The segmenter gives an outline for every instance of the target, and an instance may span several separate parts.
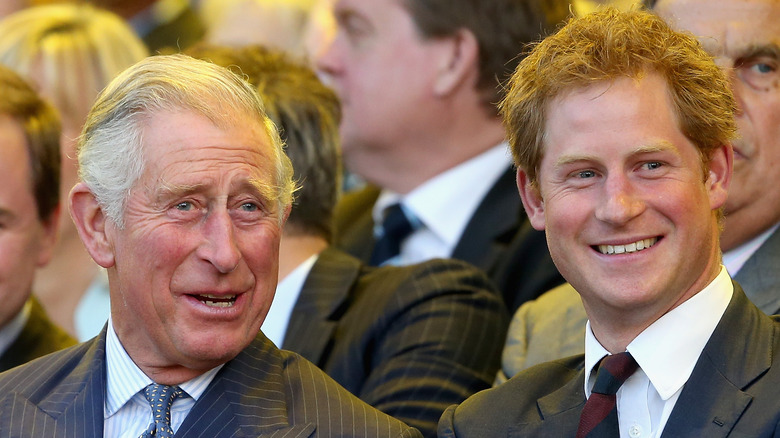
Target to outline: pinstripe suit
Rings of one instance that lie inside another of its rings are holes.
[[[460,402],[476,391],[489,387],[497,370],[507,324],[505,311],[492,286],[482,273],[469,265],[455,260],[436,260],[406,267],[369,268],[351,256],[334,249],[328,249],[321,253],[309,274],[294,308],[283,345],[285,349],[295,351],[316,364],[347,389],[378,409],[419,429],[427,436],[435,436],[438,419],[448,405]]]
[[[18,337],[0,357],[0,372],[12,368],[44,355],[76,344],[77,341],[52,322],[47,316],[43,308],[35,297],[31,297],[32,304],[29,318]]]
[[[351,395],[310,363],[294,353],[279,350],[260,333],[256,339],[235,358],[224,366],[195,405],[177,432],[176,437],[199,438],[254,437],[418,437],[419,432],[377,411]],[[0,375],[0,437],[71,438],[103,437],[103,412],[105,388],[105,330],[93,340],[37,360]]]

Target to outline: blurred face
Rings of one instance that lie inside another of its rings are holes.
[[[425,100],[431,96],[436,68],[434,52],[439,44],[436,40],[422,40],[412,19],[400,0],[336,0],[334,12],[337,24],[336,34],[331,44],[320,56],[317,63],[326,76],[326,81],[335,88],[341,100],[343,113],[340,129],[347,164],[360,174],[360,169],[354,169],[355,162],[360,160],[359,156],[380,148],[388,152],[405,153],[396,147],[421,124],[425,114]]]
[[[544,156],[539,169],[539,191],[530,186],[523,172],[518,172],[518,184],[533,227],[545,230],[551,254],[561,273],[580,293],[591,320],[619,316],[650,323],[706,286],[718,274],[719,262],[716,210],[725,202],[727,181],[730,173],[730,148],[725,146],[714,155],[708,176],[704,174],[698,150],[680,131],[665,82],[658,75],[648,74],[642,79],[621,78],[608,83],[599,83],[561,95],[549,104]]]
[[[48,263],[54,241],[54,227],[52,223],[44,223],[38,218],[37,205],[33,192],[30,162],[25,135],[19,123],[7,115],[0,115],[0,304],[0,329],[17,315],[30,295],[35,269]]]
[[[678,28],[687,30],[698,36],[706,49],[717,58],[718,64],[729,72],[739,109],[737,116],[740,138],[734,142],[734,179],[726,206],[726,228],[723,238],[723,249],[729,249],[755,236],[780,220],[780,172],[776,171],[780,163],[780,24],[780,2],[776,0],[660,0],[655,11]]]
[[[235,126],[223,131],[201,115],[183,111],[174,113],[161,112],[150,117],[144,131],[144,151],[147,167],[131,193],[126,208],[124,229],[118,229],[110,221],[106,223],[106,237],[113,252],[114,266],[109,269],[113,323],[124,346],[141,368],[183,366],[189,369],[205,370],[233,358],[256,336],[272,300],[277,281],[280,217],[286,214],[278,208],[274,190],[275,170],[272,146],[263,126],[252,120],[236,120]]]

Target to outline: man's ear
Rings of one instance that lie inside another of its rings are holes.
[[[709,195],[710,203],[710,208],[713,210],[720,208],[725,204],[732,177],[733,161],[733,147],[729,144],[725,144],[714,150],[710,156],[709,168],[705,184]]]
[[[79,235],[87,250],[97,264],[105,268],[113,266],[115,261],[112,245],[106,231],[108,220],[104,214],[97,200],[91,191],[83,182],[79,182],[72,189],[69,196],[70,213]]]
[[[445,38],[440,42],[442,46],[437,60],[437,73],[434,85],[434,92],[436,96],[445,96],[449,94],[464,82],[473,77],[475,82],[478,76],[479,54],[479,47],[476,39],[472,32],[466,29],[460,29],[453,35]]]
[[[517,184],[521,199],[527,215],[528,215],[530,222],[534,229],[541,231],[545,230],[545,225],[544,202],[539,189],[538,184],[531,182],[527,174],[521,169],[517,169]]]

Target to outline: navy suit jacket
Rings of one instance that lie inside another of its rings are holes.
[[[489,280],[477,269],[456,260],[434,260],[417,265],[373,268],[338,250],[328,249],[321,253],[307,277],[293,311],[282,347],[300,354],[317,365],[348,390],[372,406],[419,429],[426,436],[435,437],[438,419],[449,405],[461,402],[477,391],[490,387],[498,366],[508,321],[502,304]]]
[[[279,350],[260,333],[252,343],[222,368],[194,406],[177,432],[176,437],[201,438],[243,437],[302,437],[325,436],[362,437],[369,436],[398,437],[420,437],[419,432],[369,406],[350,394],[312,364],[294,353]],[[103,436],[103,417],[106,382],[105,345],[106,328],[99,336],[85,343],[44,357],[0,375],[0,437],[61,438],[95,438]]]
[[[466,227],[451,255],[452,258],[462,260],[480,268],[497,284],[509,312],[513,313],[524,302],[535,298],[550,289],[564,282],[550,256],[544,232],[533,230],[521,203],[516,184],[516,172],[510,167],[501,176],[481,202]],[[381,190],[370,185],[363,189],[346,195],[338,205],[334,216],[336,233],[335,246],[368,263],[375,243],[372,210]]]
[[[765,315],[749,301],[737,283],[730,303],[698,360],[676,403],[661,437],[675,438],[680,437],[771,437],[780,435],[780,322]],[[581,411],[585,403],[584,384],[584,355],[578,355],[528,368],[500,386],[477,394],[459,406],[447,408],[439,424],[439,437],[571,437],[575,436]]]

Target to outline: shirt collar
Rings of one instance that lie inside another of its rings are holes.
[[[730,302],[733,292],[733,285],[725,267],[721,266],[721,270],[714,280],[701,291],[664,315],[639,334],[625,349],[630,352],[663,400],[667,400],[687,382],[700,355]],[[590,396],[591,388],[590,380],[598,362],[609,353],[596,339],[588,321],[586,329],[585,358],[585,387],[586,396]]]
[[[154,382],[140,370],[124,349],[113,327],[112,321],[109,317],[106,339],[106,358],[107,382],[105,404],[105,418],[113,415],[121,408],[137,393],[150,384]],[[212,369],[178,386],[196,401],[205,391],[207,387],[224,364]]]
[[[271,306],[261,327],[261,331],[276,345],[280,347],[282,346],[293,310],[298,299],[304,284],[313,266],[319,258],[319,253],[312,255],[282,279],[278,282],[275,294]]]
[[[426,227],[448,245],[454,247],[483,198],[511,163],[507,142],[503,142],[475,157],[432,178],[405,195],[385,190],[381,192],[372,211],[375,224],[381,224],[384,218],[384,210],[391,205],[400,202]]]

